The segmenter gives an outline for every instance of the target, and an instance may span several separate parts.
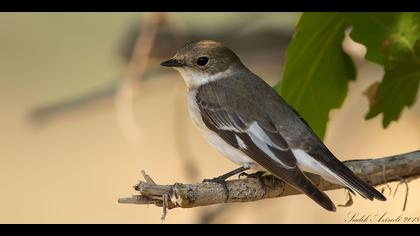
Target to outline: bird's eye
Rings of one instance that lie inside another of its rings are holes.
[[[208,63],[209,59],[210,58],[204,57],[199,57],[197,60],[197,65],[202,66],[204,66]]]

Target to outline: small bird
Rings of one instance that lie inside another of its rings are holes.
[[[195,125],[215,148],[240,167],[213,180],[217,182],[221,182],[234,175],[250,169],[268,172],[304,193],[325,209],[331,211],[336,211],[335,206],[328,196],[317,188],[305,175],[303,171],[319,175],[327,181],[345,186],[354,194],[355,192],[370,200],[377,199],[383,201],[387,200],[380,192],[360,179],[356,175],[334,156],[299,114],[268,84],[244,66],[237,55],[231,50],[218,42],[210,40],[192,41],[179,49],[173,58],[161,63],[162,66],[172,67],[180,72],[188,88],[188,110]]]

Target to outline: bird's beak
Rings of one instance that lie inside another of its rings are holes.
[[[160,65],[162,66],[171,67],[181,67],[185,66],[185,63],[183,61],[173,58],[171,59],[170,59],[161,63]]]

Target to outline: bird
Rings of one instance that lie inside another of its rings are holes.
[[[305,174],[307,172],[315,174],[330,182],[341,185],[349,189],[353,194],[357,193],[367,199],[385,201],[386,199],[380,192],[356,176],[353,172],[334,156],[299,113],[280,96],[271,86],[245,66],[233,51],[219,42],[211,40],[201,40],[188,43],[181,47],[172,58],[161,63],[161,66],[172,67],[180,73],[186,84],[188,92],[187,98],[189,114],[194,124],[211,145],[221,153],[240,167],[213,180],[217,181],[223,181],[232,176],[248,170],[254,170],[267,172],[282,180],[308,196],[326,210],[331,211],[336,211],[335,205],[325,193],[317,188]]]

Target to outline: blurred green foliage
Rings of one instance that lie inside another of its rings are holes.
[[[413,105],[418,90],[420,78],[420,13],[304,13],[300,19],[296,29],[294,37],[286,52],[286,64],[284,69],[282,83],[276,86],[277,91],[304,117],[318,135],[323,139],[330,110],[341,106],[347,93],[348,82],[355,78],[355,70],[352,60],[343,52],[342,45],[345,29],[351,26],[352,30],[350,36],[353,40],[366,46],[367,50],[366,59],[383,66],[385,73],[383,78],[376,89],[370,95],[370,109],[366,116],[366,120],[383,113],[383,126],[387,127],[391,122],[398,119],[404,107]]]

